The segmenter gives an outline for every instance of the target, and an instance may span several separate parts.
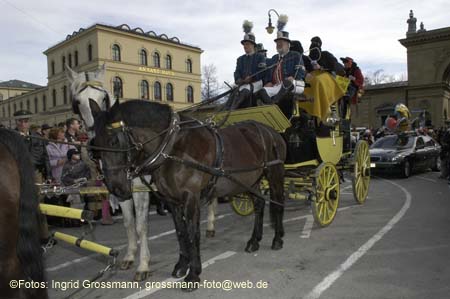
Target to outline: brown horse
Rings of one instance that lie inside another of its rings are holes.
[[[109,191],[120,197],[126,198],[131,196],[130,171],[152,175],[159,192],[165,197],[170,204],[180,247],[180,257],[171,274],[175,277],[183,277],[189,271],[185,282],[198,282],[201,271],[200,250],[200,233],[199,229],[201,200],[207,201],[214,197],[229,196],[245,192],[258,186],[263,175],[268,179],[270,187],[270,212],[275,234],[272,244],[272,249],[282,249],[284,231],[282,222],[284,207],[283,182],[284,178],[284,162],[286,155],[286,146],[282,137],[273,129],[256,122],[249,121],[218,130],[217,135],[213,129],[195,120],[173,112],[169,105],[137,100],[114,105],[109,111],[102,111],[95,101],[90,100],[90,107],[94,116],[95,146],[123,150],[119,152],[101,151],[101,158],[106,184]],[[262,238],[264,201],[259,198],[255,200],[255,223],[253,233],[245,248],[250,253],[259,249],[259,242]],[[128,150],[130,146],[141,143],[142,147]],[[195,289],[195,284],[190,284],[187,290]],[[232,179],[220,175],[226,172]],[[213,173],[219,175],[214,178]]]
[[[39,205],[37,193],[34,183],[34,173],[29,153],[20,135],[16,132],[0,128],[0,239],[0,298],[47,298],[47,293],[39,235]],[[13,288],[9,285],[12,280],[18,281],[22,280],[33,285],[22,286]]]

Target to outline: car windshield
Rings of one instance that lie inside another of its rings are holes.
[[[372,148],[388,148],[392,149],[401,148],[409,148],[413,147],[414,141],[414,137],[410,136],[387,136],[389,137],[384,137],[376,141],[371,147]]]

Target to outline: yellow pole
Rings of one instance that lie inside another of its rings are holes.
[[[86,240],[70,235],[59,232],[54,232],[53,234],[53,238],[60,240],[84,249],[108,256],[117,257],[119,252],[117,250]]]
[[[40,204],[40,207],[41,213],[50,216],[55,216],[65,218],[77,219],[91,221],[89,220],[93,220],[94,214],[92,211],[77,209],[72,208],[46,204]]]

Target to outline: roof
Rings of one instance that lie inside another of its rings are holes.
[[[372,85],[368,85],[363,88],[367,91],[368,90],[382,89],[389,88],[404,87],[408,86],[408,81],[400,81],[396,82],[387,83]]]
[[[138,27],[131,29],[129,25],[124,24],[117,26],[108,25],[106,24],[97,23],[93,25],[86,28],[80,28],[79,30],[67,35],[64,41],[62,41],[48,48],[44,53],[46,53],[50,50],[81,34],[85,31],[89,31],[95,27],[103,27],[111,29],[129,33],[139,36],[158,40],[166,42],[191,48],[197,50],[201,51],[200,47],[192,45],[186,43],[182,43],[178,37],[170,37],[163,33],[158,35],[152,30],[145,32],[142,28]]]
[[[0,88],[9,88],[28,89],[36,89],[44,87],[42,86],[31,83],[19,80],[13,79],[15,80],[12,80],[0,82]]]
[[[450,27],[444,27],[446,28],[441,28],[432,30],[413,33],[408,35],[407,38],[401,39],[399,41],[404,47],[411,45],[427,43],[441,41],[450,39]]]

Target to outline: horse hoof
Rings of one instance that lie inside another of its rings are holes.
[[[128,270],[130,268],[133,263],[133,261],[122,261],[120,267],[121,270]]]
[[[207,230],[206,233],[206,238],[211,238],[215,237],[215,232],[214,230],[210,231],[212,230]]]
[[[274,240],[272,244],[272,245],[271,249],[274,250],[279,250],[283,248],[283,241],[281,240]]]
[[[251,253],[256,251],[259,250],[259,243],[257,242],[250,242],[252,241],[248,242],[246,247],[245,250],[246,252]]]
[[[188,266],[185,267],[187,268],[179,267],[180,268],[176,267],[175,268],[172,273],[172,277],[176,278],[180,278],[186,276],[188,270]]]
[[[134,281],[138,281],[138,282],[146,280],[150,275],[150,272],[149,271],[146,271],[142,272],[136,272],[134,277]]]
[[[198,277],[191,277],[189,274],[188,277],[185,278],[184,281],[186,283],[186,287],[183,287],[182,290],[186,292],[191,292],[197,290],[199,286],[200,278]]]

